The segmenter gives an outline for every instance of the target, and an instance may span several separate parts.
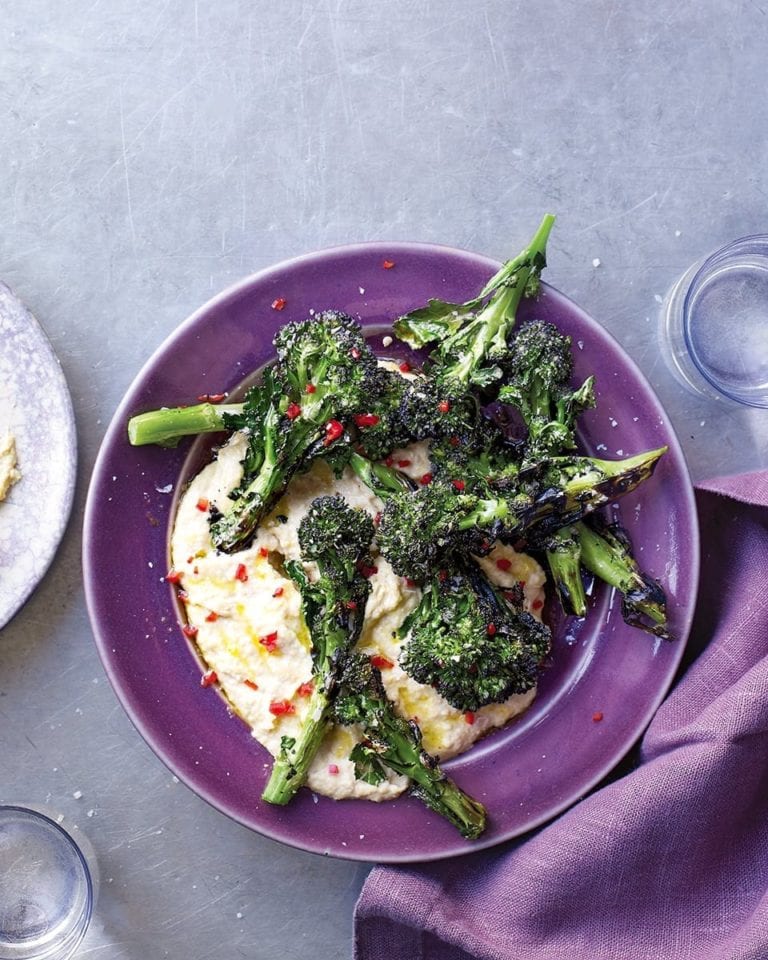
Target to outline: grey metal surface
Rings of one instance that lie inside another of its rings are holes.
[[[697,478],[765,465],[766,413],[701,400],[678,385],[661,359],[656,338],[659,301],[690,262],[733,237],[765,230],[768,107],[763,88],[768,19],[762,6],[727,0],[571,4],[465,0],[367,2],[363,0],[189,0],[29,0],[4,4],[0,50],[0,276],[29,304],[53,342],[70,384],[79,431],[79,477],[73,518],[51,570],[25,607],[0,634],[0,797],[48,804],[90,838],[102,872],[97,917],[80,955],[114,958],[349,958],[352,906],[367,868],[283,848],[225,819],[174,780],[133,730],[106,681],[92,642],[80,576],[81,523],[88,479],[104,430],[125,389],[148,356],[189,312],[231,281],[273,262],[327,245],[369,239],[437,241],[504,258],[522,243],[546,209],[558,214],[547,277],[606,326],[641,366],[666,406]]]

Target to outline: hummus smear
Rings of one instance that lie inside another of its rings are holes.
[[[261,525],[252,546],[233,555],[217,553],[209,539],[208,506],[227,512],[229,493],[239,485],[246,446],[244,435],[236,434],[212,462],[195,477],[181,499],[171,540],[171,559],[188,615],[188,631],[231,705],[250,727],[255,738],[276,756],[282,736],[296,736],[308,705],[312,667],[310,637],[302,618],[299,590],[283,571],[283,560],[300,558],[297,527],[315,498],[338,493],[352,506],[376,515],[384,505],[350,470],[338,480],[324,462],[316,462],[307,473],[294,477],[277,506]],[[417,717],[426,750],[444,760],[460,753],[491,729],[501,727],[526,709],[535,697],[535,689],[467,716],[451,706],[431,688],[414,682],[398,665],[399,646],[397,631],[404,618],[418,603],[422,592],[394,574],[385,558],[376,558],[359,650],[377,656],[387,693],[405,717]],[[407,780],[391,772],[388,780],[375,786],[356,779],[349,755],[359,733],[353,727],[333,727],[314,761],[306,783],[313,791],[336,798],[359,797],[385,801],[406,789]],[[543,604],[544,572],[534,559],[499,543],[481,563],[490,580],[506,588],[524,581],[525,607],[537,616]],[[411,460],[405,471],[419,477],[429,468],[425,444],[415,444],[397,453],[398,460]]]
[[[14,437],[10,432],[0,437],[0,501],[5,499],[11,487],[21,479],[21,474],[17,467],[17,457]]]

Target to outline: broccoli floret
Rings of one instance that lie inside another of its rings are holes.
[[[527,426],[526,460],[532,463],[576,448],[575,423],[578,416],[585,408],[594,406],[593,376],[588,378],[575,392],[569,387],[573,366],[570,337],[561,334],[553,324],[536,320],[522,325],[512,340],[504,364],[507,383],[499,392],[499,400],[512,405],[519,410]]]
[[[426,585],[419,605],[404,622],[400,630],[405,640],[400,657],[400,665],[417,682],[432,686],[446,701],[459,710],[473,712],[488,704],[503,701],[513,694],[526,692],[536,684],[540,663],[550,647],[550,633],[547,627],[525,611],[514,609],[482,575],[470,568],[468,574],[457,572],[445,579],[435,578]]]
[[[509,510],[505,499],[485,500],[460,493],[454,486],[435,482],[413,492],[392,495],[386,500],[377,531],[377,541],[380,551],[390,564],[396,574],[420,581],[426,580],[438,569],[450,563],[451,555],[471,553],[480,554],[487,553],[493,540],[497,539]]]
[[[456,389],[430,378],[421,377],[408,382],[403,392],[400,409],[400,419],[407,427],[409,438],[416,441],[466,436],[477,428],[479,413],[477,400],[471,394],[460,388]]]
[[[622,614],[625,622],[665,639],[670,639],[666,609],[666,596],[660,584],[642,572],[632,554],[631,542],[626,531],[618,522],[607,523],[601,515],[592,515],[587,522],[578,523],[576,530],[579,541],[581,561],[585,568],[622,594]]]
[[[274,340],[278,358],[272,377],[276,389],[266,410],[264,402],[256,403],[259,415],[254,417],[249,398],[241,415],[226,422],[233,428],[245,429],[249,439],[249,453],[245,463],[261,461],[255,470],[246,470],[238,488],[231,496],[234,502],[223,516],[212,517],[211,534],[214,545],[225,552],[231,552],[250,542],[260,521],[284,489],[293,474],[325,451],[344,434],[343,422],[363,409],[376,368],[375,358],[363,337],[359,325],[344,315],[329,310],[309,320],[285,325]]]
[[[356,654],[348,659],[334,706],[334,718],[339,723],[360,725],[366,740],[354,748],[351,755],[358,777],[372,783],[381,782],[385,775],[383,768],[387,767],[411,780],[411,792],[435,812],[444,817],[458,829],[465,838],[474,839],[480,836],[485,828],[486,812],[482,805],[467,795],[442,772],[436,759],[423,750],[420,731],[416,722],[402,718],[387,697],[379,672],[364,655]]]
[[[523,297],[537,296],[540,276],[546,264],[546,245],[554,220],[554,216],[546,215],[527,249],[505,264],[474,299],[462,304],[430,299],[427,306],[401,317],[394,325],[396,335],[415,349],[436,342],[430,357],[432,376],[442,384],[465,388],[470,386],[485,387],[499,378],[502,372],[499,364],[506,355],[508,338],[515,321],[517,309]]]
[[[407,422],[403,420],[401,408],[403,395],[407,387],[407,382],[400,374],[379,366],[372,376],[369,386],[369,393],[364,410],[353,416],[357,440],[365,456],[375,461],[385,459],[392,450],[408,443],[412,439]]]
[[[331,707],[346,658],[359,638],[371,584],[358,569],[366,557],[374,534],[373,522],[363,511],[351,509],[340,496],[316,498],[299,526],[299,539],[303,559],[317,563],[320,577],[315,581],[310,580],[299,562],[287,562],[286,569],[301,591],[303,616],[312,638],[313,690],[298,737],[284,738],[262,797],[268,803],[285,805],[305,781],[309,767],[331,723]]]

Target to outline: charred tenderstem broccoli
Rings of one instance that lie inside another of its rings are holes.
[[[223,407],[204,404],[196,407],[156,411],[134,418],[128,426],[131,443],[168,442],[188,433],[223,429],[244,431],[249,441],[241,483],[231,496],[233,503],[225,515],[212,514],[211,533],[215,547],[230,553],[250,542],[261,520],[297,471],[345,435],[343,421],[365,415],[368,403],[376,396],[377,373],[376,360],[365,340],[359,324],[342,314],[330,310],[307,320],[283,326],[274,340],[278,361],[248,393],[243,404]]]
[[[420,604],[403,623],[400,632],[406,641],[400,655],[400,665],[417,682],[431,686],[449,703],[459,710],[473,712],[489,704],[506,700],[511,695],[528,691],[536,684],[540,663],[550,648],[550,630],[521,607],[514,607],[474,566],[459,567],[448,577],[435,577],[425,585]]]
[[[665,639],[670,639],[667,622],[665,593],[659,583],[642,572],[632,554],[629,538],[625,530],[617,523],[608,523],[601,517],[597,515],[575,526],[579,540],[581,561],[585,568],[603,581],[617,589],[622,595],[622,616],[627,623]]]
[[[385,767],[411,780],[411,793],[436,813],[445,818],[467,839],[475,839],[481,835],[486,826],[486,812],[484,806],[465,793],[442,772],[436,759],[423,749],[420,730],[416,722],[400,716],[387,696],[379,672],[365,655],[353,654],[347,661],[333,711],[335,721],[345,725],[359,725],[362,729],[365,740],[354,748],[351,755],[358,777],[374,784],[385,780]]]
[[[581,617],[585,616],[587,605],[581,569],[581,545],[578,533],[578,526],[568,526],[556,531],[549,540],[546,550],[547,565],[562,605],[565,612]]]
[[[373,523],[366,513],[350,508],[340,496],[316,498],[299,526],[299,542],[303,559],[316,562],[320,576],[315,582],[309,579],[300,564],[292,562],[285,566],[301,592],[303,615],[312,639],[313,690],[302,727],[297,737],[284,737],[269,780],[261,798],[272,804],[285,805],[305,781],[309,767],[331,722],[331,706],[347,656],[359,638],[371,584],[359,571],[359,565],[367,555],[374,533]]]
[[[525,448],[525,462],[536,462],[546,457],[556,456],[576,448],[575,422],[584,409],[594,406],[594,377],[589,377],[576,391],[569,387],[573,366],[570,337],[561,334],[554,325],[541,321],[532,321],[521,326],[510,342],[508,355],[505,361],[505,384],[499,392],[499,400],[517,408],[524,419],[528,432]]]
[[[440,383],[453,385],[458,389],[471,386],[485,387],[499,378],[502,372],[500,364],[506,355],[508,338],[515,321],[518,307],[524,296],[535,296],[538,292],[541,273],[546,264],[546,244],[554,222],[554,216],[546,215],[529,245],[518,256],[504,264],[474,299],[462,304],[430,299],[427,306],[401,317],[394,325],[395,335],[415,349],[436,343],[430,356],[432,376]]]
[[[487,553],[491,544],[498,536],[509,513],[509,507],[504,499],[484,500],[458,492],[455,487],[435,482],[416,491],[392,495],[386,500],[377,531],[377,544],[396,574],[420,581],[427,580],[437,569],[450,563],[453,554]]]
[[[456,555],[486,553],[495,538],[514,542],[533,527],[540,540],[575,522],[592,511],[630,491],[651,474],[665,447],[619,461],[608,461],[584,457],[560,457],[548,461],[543,475],[530,484],[530,492],[521,487],[502,490],[496,498],[485,498],[459,492],[454,484],[434,482],[414,492],[393,493],[387,496],[377,532],[379,548],[397,574],[421,581],[426,580],[442,566],[449,566]]]
[[[633,490],[652,475],[659,459],[669,449],[665,446],[621,460],[612,461],[576,456],[555,457],[544,463],[543,471],[537,482],[538,490],[531,509],[527,511],[518,532],[523,533],[527,527],[536,526],[536,533],[539,538],[574,523],[593,511]]]

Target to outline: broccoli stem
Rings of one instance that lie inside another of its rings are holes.
[[[347,461],[349,466],[360,480],[377,496],[381,499],[386,499],[389,495],[410,491],[415,487],[405,474],[387,467],[383,464],[376,463],[353,451],[349,456]]]
[[[185,407],[162,408],[134,416],[128,421],[128,436],[130,444],[134,446],[153,444],[168,446],[176,445],[182,436],[221,431],[225,429],[223,417],[227,414],[236,415],[242,412],[243,404],[222,405],[205,402],[196,405]]]
[[[275,759],[270,777],[262,794],[262,800],[273,805],[286,805],[305,782],[312,762],[331,724],[330,715],[330,700],[325,688],[316,687],[309,701],[306,718],[303,722],[299,736],[294,743],[284,740],[279,754]]]
[[[462,357],[460,361],[449,368],[443,376],[447,379],[455,380],[464,385],[469,383],[475,370],[479,368],[487,356],[496,348],[503,350],[516,318],[516,311],[524,295],[531,293],[530,283],[536,280],[546,261],[546,246],[555,218],[548,214],[543,219],[528,247],[505,265],[489,283],[481,294],[481,298],[489,290],[493,291],[489,301],[468,324],[452,336],[466,339],[470,329],[473,335],[470,348]]]
[[[524,527],[539,523],[543,529],[554,530],[575,522],[593,510],[631,491],[651,476],[659,459],[669,449],[664,446],[622,460],[610,461],[584,457],[556,457],[549,461],[550,472],[547,477],[548,487],[537,496],[532,506],[526,512]]]
[[[469,839],[476,839],[486,827],[486,811],[482,804],[470,797],[443,773],[435,760],[422,750],[420,732],[407,721],[395,714],[388,701],[386,707],[377,712],[377,722],[375,727],[366,727],[366,734],[379,749],[379,757],[390,768],[411,780],[413,794],[435,812],[444,817],[458,829],[463,836]]]
[[[640,627],[668,640],[666,608],[666,598],[659,584],[643,574],[631,553],[628,543],[605,527],[603,536],[583,522],[576,525],[581,551],[581,561],[585,568],[622,594],[625,619],[633,625]],[[644,623],[642,618],[648,618],[649,624]]]
[[[566,527],[556,532],[546,552],[547,563],[563,607],[566,612],[581,617],[586,615],[586,598],[581,573],[581,546],[575,527]]]

